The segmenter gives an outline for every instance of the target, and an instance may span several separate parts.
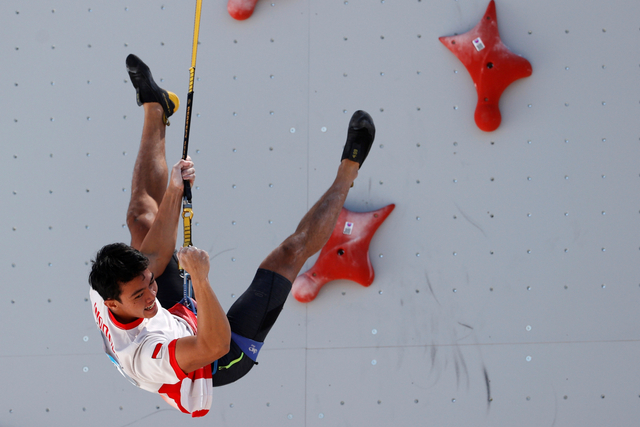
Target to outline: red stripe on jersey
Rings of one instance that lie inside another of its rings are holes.
[[[212,377],[212,366],[209,364],[201,368],[189,374],[189,375],[193,381],[204,378],[205,379],[211,379]]]
[[[197,332],[197,318],[195,314],[181,303],[178,303],[171,307],[168,311],[172,314],[186,321],[194,332],[194,336]]]
[[[157,359],[158,357],[158,355],[162,347],[162,343],[158,343],[155,348],[153,353],[152,356],[153,359]]]
[[[193,381],[204,378],[211,381],[212,375],[211,365],[207,365],[192,372],[187,375],[186,376],[179,366],[175,358],[175,347],[177,340],[173,340],[168,347],[170,362],[176,374],[180,380],[180,382],[173,384],[164,384],[157,392],[165,395],[175,402],[181,412],[185,413],[189,413],[189,411],[181,405],[181,389],[183,380],[188,377]],[[197,410],[191,413],[192,417],[201,417],[207,414],[209,410],[207,408],[202,410]]]
[[[124,324],[118,321],[110,310],[108,310],[109,316],[114,325],[120,329],[125,330],[130,330],[135,328],[141,324],[144,319],[143,318],[139,318],[129,323]]]
[[[176,359],[175,354],[176,339],[171,342],[168,347],[168,351],[171,365],[176,375],[181,381],[187,377],[191,378],[193,381],[204,378],[208,379],[212,378],[212,365],[208,364],[196,370],[186,374],[184,372],[180,367]]]
[[[179,379],[181,381],[188,376],[183,371],[178,364],[175,355],[175,349],[177,338],[169,343],[168,350],[171,365],[176,375]]]
[[[181,412],[186,413],[190,413],[187,409],[182,406],[181,401],[181,395],[180,391],[181,387],[181,382],[171,385],[169,384],[164,384],[157,392],[161,394],[166,394],[168,398],[170,398],[176,405]]]

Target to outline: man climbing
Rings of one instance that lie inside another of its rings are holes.
[[[193,162],[188,158],[175,164],[169,173],[165,158],[165,128],[171,115],[178,109],[179,101],[176,95],[157,86],[147,65],[133,54],[126,58],[127,69],[139,103],[144,109],[144,121],[141,141],[133,173],[131,198],[127,214],[127,222],[131,235],[131,244],[118,243],[106,245],[98,251],[89,275],[91,302],[96,323],[101,332],[107,354],[124,376],[139,387],[159,394],[172,406],[195,417],[205,415],[211,406],[212,387],[228,384],[241,378],[254,366],[257,353],[282,309],[294,281],[307,259],[322,248],[331,235],[350,188],[368,154],[375,135],[375,128],[371,117],[365,111],[356,111],[350,121],[345,145],[335,181],[327,191],[302,219],[294,233],[272,251],[260,265],[251,284],[225,314],[209,282],[209,255],[204,251],[191,246],[175,251],[184,181],[192,185],[196,176]],[[191,276],[197,303],[197,316],[182,304],[183,284],[177,263]]]

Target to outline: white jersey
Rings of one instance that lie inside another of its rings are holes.
[[[168,311],[162,307],[156,298],[159,309],[156,315],[149,319],[139,319],[131,323],[123,324],[117,321],[108,308],[104,305],[104,301],[96,291],[91,288],[90,295],[94,318],[103,338],[105,351],[120,372],[134,384],[143,389],[160,394],[169,404],[185,413],[189,413],[194,417],[205,416],[211,406],[213,389],[211,365],[206,366],[188,374],[184,373],[178,365],[175,356],[175,347],[177,339],[195,334],[197,330],[197,317],[190,311],[179,303]]]

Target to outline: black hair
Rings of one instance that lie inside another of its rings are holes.
[[[142,274],[149,264],[149,259],[143,254],[130,246],[123,243],[114,243],[106,245],[98,251],[95,260],[91,260],[92,266],[89,276],[89,282],[92,288],[99,293],[104,300],[112,299],[120,302],[120,295],[121,293],[120,284],[128,282],[134,279]]]

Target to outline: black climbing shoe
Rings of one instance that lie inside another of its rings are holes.
[[[361,166],[369,152],[375,137],[375,127],[371,117],[366,111],[358,110],[353,115],[350,121],[347,134],[347,138],[341,160],[347,159],[357,162]]]
[[[169,126],[168,118],[176,112],[179,107],[179,99],[177,95],[158,87],[153,78],[150,69],[141,59],[131,53],[126,59],[126,67],[132,83],[136,91],[136,100],[138,105],[141,106],[145,103],[152,102],[156,102],[160,103],[164,111],[163,122]]]

